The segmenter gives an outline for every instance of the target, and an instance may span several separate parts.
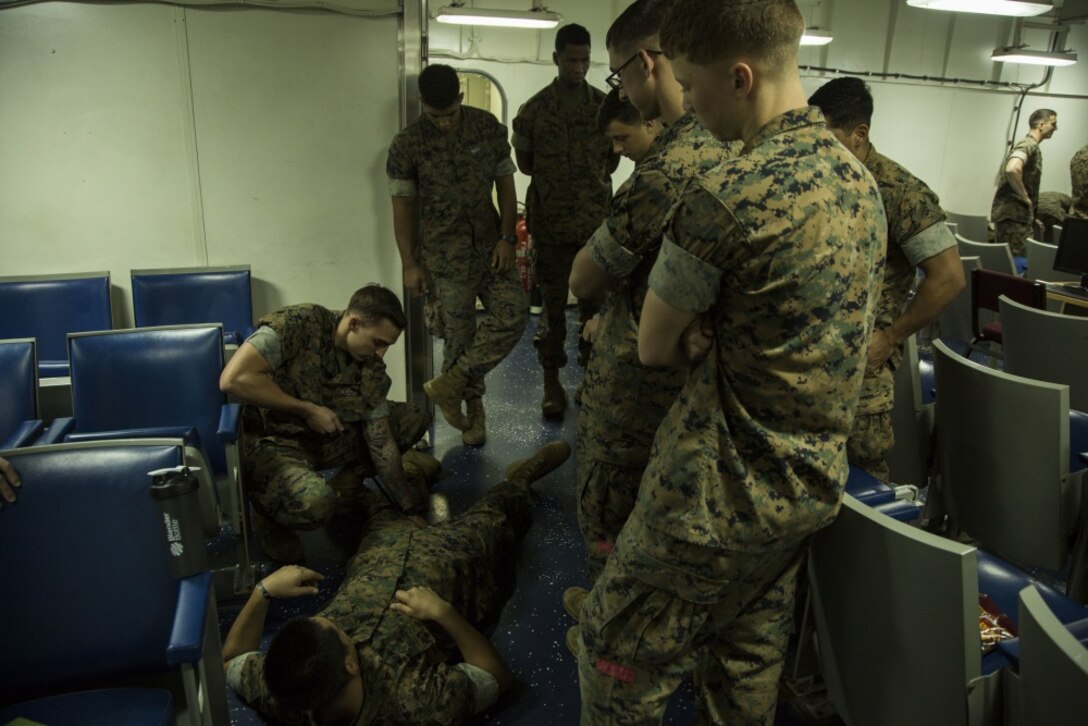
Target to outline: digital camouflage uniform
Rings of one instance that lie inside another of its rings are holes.
[[[1048,191],[1039,193],[1039,201],[1035,213],[1036,222],[1041,223],[1044,231],[1044,237],[1048,237],[1051,226],[1062,224],[1071,205],[1072,200],[1070,196],[1060,192]],[[1037,241],[1050,241],[1047,239],[1040,239]],[[1052,241],[1056,243],[1057,239]]]
[[[833,138],[817,108],[789,110],[765,125],[740,153],[688,186],[667,225],[662,247],[650,277],[650,288],[673,309],[710,316],[716,335],[707,357],[691,367],[686,383],[658,430],[635,508],[582,611],[579,663],[583,724],[656,724],[685,672],[694,671],[700,722],[720,724],[771,723],[792,615],[796,579],[807,537],[836,517],[847,472],[845,445],[860,387],[882,273],[886,223],[875,182],[859,161]]]
[[[348,563],[342,586],[318,615],[331,619],[354,641],[360,661],[365,697],[362,713],[355,724],[459,724],[494,702],[498,685],[489,673],[461,661],[460,651],[442,628],[389,609],[396,590],[427,585],[477,627],[495,622],[512,588],[512,553],[529,525],[531,501],[527,485],[505,482],[489,490],[477,504],[450,522],[420,529],[390,506],[382,506],[368,522],[366,532],[356,555]],[[301,724],[317,723],[310,714],[289,714],[279,707],[265,686],[263,675],[264,653],[252,652],[237,656],[227,664],[228,684],[248,703],[278,723]]]
[[[578,428],[577,464],[578,474],[578,521],[587,546],[589,575],[598,576],[634,503],[656,429],[681,388],[687,372],[672,368],[652,368],[641,365],[638,354],[638,320],[647,289],[648,277],[660,247],[664,221],[687,179],[700,175],[739,150],[739,143],[725,146],[706,131],[690,114],[665,128],[612,199],[610,215],[587,242],[593,262],[622,284],[606,295],[592,355],[587,367]]]
[[[462,105],[462,120],[456,129],[444,134],[423,115],[395,136],[389,150],[386,169],[392,197],[417,197],[421,218],[419,257],[428,279],[442,330],[431,332],[444,340],[442,372],[458,367],[467,375],[464,399],[480,398],[485,392],[484,376],[506,357],[520,339],[527,322],[527,300],[514,265],[504,273],[495,273],[491,266],[492,253],[501,236],[499,215],[491,199],[495,180],[514,173],[506,128],[488,112]],[[477,324],[475,301],[478,296],[486,310]]]
[[[584,82],[581,89],[573,93],[561,89],[558,78],[528,100],[519,110],[513,124],[513,149],[533,155],[532,175],[526,202],[528,228],[533,237],[534,275],[543,301],[543,315],[534,341],[542,368],[561,368],[567,361],[565,349],[566,323],[565,312],[568,296],[568,283],[574,257],[607,214],[611,190],[609,165],[612,160],[611,142],[598,128],[596,115],[605,93]],[[594,316],[599,306],[599,300],[579,301],[579,315],[583,323]],[[580,362],[584,363],[589,347],[580,342]]]
[[[1013,149],[1003,162],[998,177],[998,186],[991,207],[991,220],[994,224],[996,243],[1008,243],[1014,255],[1026,256],[1025,240],[1034,233],[1034,210],[1037,209],[1042,168],[1042,155],[1040,146],[1030,134],[1015,145]],[[1011,158],[1020,158],[1024,165],[1022,175],[1023,183],[1031,201],[1030,209],[1023,199],[1019,197],[1008,182],[1004,169]]]
[[[887,330],[903,312],[915,281],[918,266],[926,260],[956,245],[956,240],[944,222],[945,216],[938,197],[927,185],[897,163],[880,154],[872,146],[864,164],[877,182],[887,220],[887,250],[883,284],[877,308],[875,330]],[[903,360],[903,350],[898,346],[886,362],[875,368],[867,367],[847,448],[849,461],[885,482],[889,473],[885,459],[894,442],[891,413],[894,405],[894,372]]]
[[[280,524],[295,529],[314,529],[328,520],[344,499],[316,470],[344,466],[346,476],[337,476],[337,486],[343,485],[345,496],[362,492],[361,479],[376,475],[362,428],[370,421],[388,417],[398,446],[403,452],[416,443],[430,425],[429,417],[415,405],[391,403],[386,399],[391,383],[382,360],[378,357],[360,363],[334,345],[335,329],[343,313],[310,303],[285,308],[260,318],[258,330],[248,338],[272,369],[274,382],[290,396],[324,406],[335,412],[346,430],[335,434],[320,434],[295,415],[247,404],[243,410],[243,452],[248,494],[259,511]],[[387,496],[405,511],[427,498],[422,483],[411,480],[402,491],[391,491],[386,483],[378,482]]]
[[[1071,159],[1070,168],[1072,199],[1068,214],[1070,216],[1082,218],[1088,218],[1088,144],[1077,151]]]

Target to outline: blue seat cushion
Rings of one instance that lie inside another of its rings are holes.
[[[5,724],[19,717],[50,726],[56,724],[80,724],[84,726],[115,726],[122,724],[129,726],[169,726],[174,720],[172,695],[167,690],[136,688],[112,688],[106,689],[73,692],[13,705],[0,709],[0,724]]]

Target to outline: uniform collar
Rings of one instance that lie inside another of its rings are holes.
[[[759,130],[751,140],[745,143],[742,153],[747,153],[775,136],[803,127],[816,125],[826,127],[823,115],[819,108],[812,106],[808,106],[790,110],[773,118]]]

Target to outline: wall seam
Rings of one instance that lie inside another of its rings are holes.
[[[190,197],[194,236],[194,249],[197,266],[209,266],[209,256],[198,139],[189,48],[187,17],[187,8],[174,8],[174,29],[178,68],[181,84],[181,93],[186,112],[184,116],[185,134],[188,145],[188,155],[191,178]]]

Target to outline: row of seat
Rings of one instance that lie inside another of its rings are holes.
[[[40,377],[63,377],[68,375],[66,334],[79,332],[109,330],[114,327],[110,273],[105,272],[83,274],[0,277],[0,339],[35,338],[38,343]],[[238,343],[252,331],[253,316],[250,267],[242,266],[131,270],[132,302],[136,327],[216,322],[222,324],[226,343]]]
[[[5,400],[22,400],[27,409],[4,408],[0,417],[0,441],[6,447],[39,446],[68,442],[140,438],[174,443],[183,447],[186,464],[199,470],[202,518],[206,536],[215,538],[225,526],[234,537],[233,553],[225,557],[216,589],[221,593],[248,592],[253,577],[238,442],[241,405],[229,402],[217,384],[225,361],[222,327],[217,325],[171,326],[68,334],[66,358],[70,360],[72,416],[57,418],[47,428],[34,420],[37,391],[33,340],[0,341],[0,384]]]

